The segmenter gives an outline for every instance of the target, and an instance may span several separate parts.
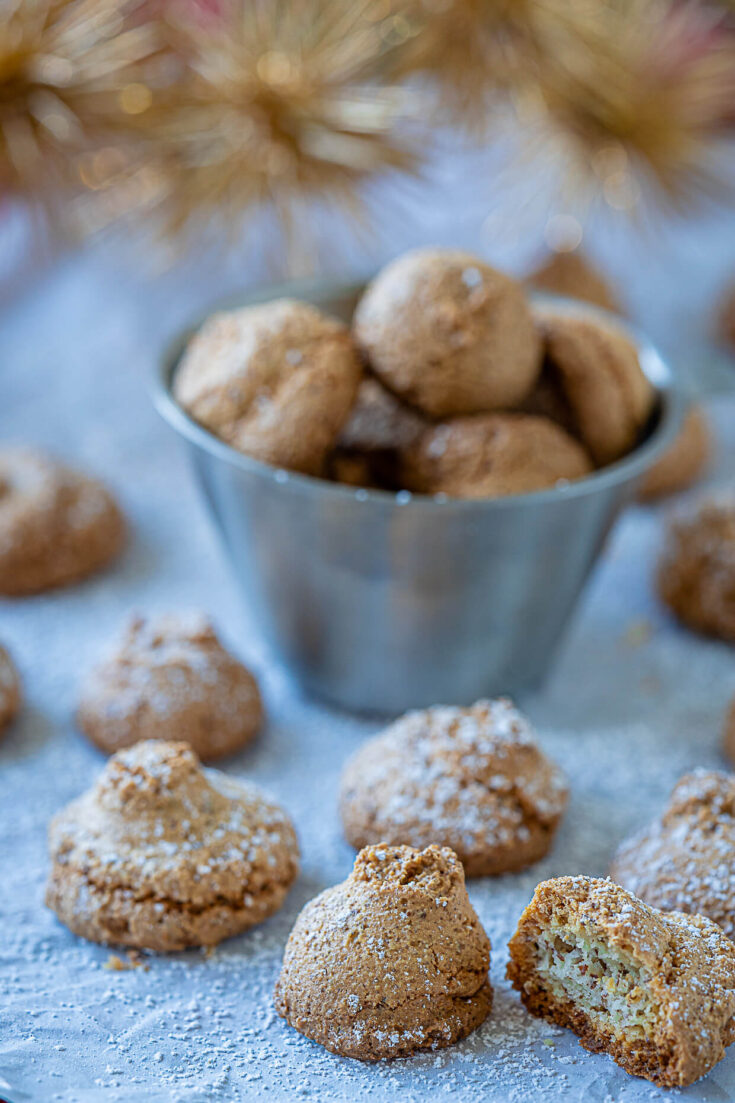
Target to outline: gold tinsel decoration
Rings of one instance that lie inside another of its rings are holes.
[[[52,206],[75,195],[97,197],[96,225],[124,212],[151,213],[174,240],[196,226],[221,229],[231,241],[244,217],[267,204],[287,223],[295,223],[306,199],[342,204],[356,215],[361,182],[388,170],[411,171],[431,148],[432,128],[450,125],[484,141],[515,108],[515,131],[529,134],[540,150],[564,161],[574,181],[592,181],[611,206],[632,206],[641,176],[654,182],[658,194],[678,205],[697,197],[719,179],[712,154],[735,133],[735,51],[732,15],[701,0],[185,0],[6,0],[0,32],[0,195],[15,194]]]
[[[142,4],[123,0],[8,0],[3,6],[0,28],[0,196],[17,195],[55,206],[86,185],[83,157],[97,158],[120,165],[125,156],[127,121],[141,91],[142,63],[155,52],[157,33],[151,21],[142,17]]]

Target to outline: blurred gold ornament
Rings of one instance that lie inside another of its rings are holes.
[[[404,129],[408,119],[407,93],[385,78],[386,59],[396,44],[396,27],[382,0],[224,0],[212,9],[169,25],[170,48],[181,64],[167,88],[153,94],[152,102],[135,119],[159,185],[150,205],[169,235],[204,227],[230,230],[243,216],[268,203],[288,227],[296,224],[300,201],[313,198],[339,203],[358,214],[357,184],[364,178],[389,169],[408,170],[415,162]]]
[[[80,176],[82,154],[116,145],[113,161],[118,167],[127,131],[126,99],[135,83],[141,62],[155,49],[155,32],[151,22],[140,18],[141,4],[127,0],[5,0],[0,25],[0,197],[14,193],[58,208],[62,200],[88,185]]]

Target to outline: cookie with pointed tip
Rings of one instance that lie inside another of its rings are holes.
[[[584,877],[561,877],[538,884],[533,899],[523,913],[509,945],[510,959],[506,973],[531,1014],[574,1031],[587,1050],[609,1054],[625,1071],[667,1088],[687,1086],[703,1076],[720,1061],[735,1037],[735,946],[715,923],[699,915],[657,911],[611,881]]]
[[[461,863],[450,849],[431,846],[423,850],[385,845],[364,848],[357,856],[352,873],[345,881],[323,892],[302,909],[288,940],[275,992],[276,1011],[296,1029],[336,1054],[363,1060],[405,1057],[421,1050],[443,1048],[465,1037],[485,1020],[492,1006],[492,991],[488,977],[491,945],[470,903],[465,887]]]
[[[352,408],[361,376],[361,366],[346,325],[308,304],[287,298],[212,315],[189,343],[174,377],[174,396],[197,422],[238,450],[268,464],[310,474],[321,475],[324,462]]]
[[[454,418],[427,429],[414,445],[405,450],[401,465],[402,485],[414,492],[464,498],[493,498],[547,489],[579,479],[591,473],[593,466],[585,448],[558,425],[546,418],[517,413],[496,413]]]
[[[473,255],[455,250],[427,248],[408,252],[387,265],[368,286],[356,310],[353,326],[355,339],[372,370],[391,391],[432,418],[449,417],[515,406],[530,390],[540,371],[541,347],[522,285]]]
[[[288,814],[251,784],[203,767],[188,744],[146,741],[113,755],[92,788],[53,817],[49,832],[49,846],[52,865],[46,888],[46,903],[72,932],[93,941],[161,951],[176,951],[195,946],[212,946],[263,921],[279,909],[298,871],[298,844]]]
[[[125,523],[121,512],[107,489],[95,479],[79,472],[40,452],[27,448],[13,447],[0,450],[0,594],[11,596],[33,594],[81,580],[106,566],[121,551],[125,534]]]
[[[4,646],[0,645],[0,735],[2,734],[14,718],[19,710],[21,703],[21,684],[20,677],[10,654]]]
[[[254,739],[262,724],[263,710],[258,685],[252,673],[222,646],[210,621],[202,615],[176,616],[172,615],[147,618],[133,617],[115,651],[86,677],[77,711],[77,725],[98,748],[111,753],[144,739],[185,740],[203,760],[213,760],[240,750]]]
[[[526,283],[535,289],[588,302],[614,313],[620,313],[620,306],[609,282],[588,258],[580,250],[566,250],[552,253],[526,278]]]
[[[480,701],[468,708],[446,706],[410,712],[361,746],[344,767],[340,789],[340,811],[346,838],[356,848],[383,841],[420,847],[434,843],[454,849],[469,877],[501,874],[523,868],[547,854],[566,804],[568,792],[564,776],[537,745],[530,723],[506,698],[491,701]]]
[[[718,924],[730,938],[735,938],[735,777],[721,772],[699,769],[679,780],[662,815],[621,845],[610,868],[610,878],[656,908],[704,915]]]
[[[537,308],[536,314],[546,353],[546,365],[570,412],[577,435],[585,445],[597,465],[608,464],[620,458],[635,446],[653,410],[655,395],[653,387],[641,367],[636,347],[627,335],[612,322],[549,306]]]
[[[694,509],[674,519],[669,529],[667,541],[658,566],[657,581],[660,597],[682,622],[697,631],[735,642],[735,498],[730,494],[714,498],[706,498]]]

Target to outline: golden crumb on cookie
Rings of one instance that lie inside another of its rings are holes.
[[[281,299],[211,316],[189,343],[174,377],[174,397],[200,424],[238,450],[268,464],[311,474],[321,474],[327,451],[332,447],[354,404],[362,369],[345,325],[308,304],[288,299]]]
[[[415,492],[466,498],[490,498],[543,490],[584,477],[592,471],[592,464],[583,446],[552,421],[546,418],[517,413],[477,414],[449,420],[426,430],[415,445],[405,450],[401,466],[402,480],[406,488]]]
[[[353,327],[356,341],[373,371],[391,391],[435,419],[513,406],[526,396],[540,370],[540,344],[522,286],[473,255],[455,250],[427,248],[408,252],[385,267],[368,286],[356,310]]]
[[[0,450],[0,593],[10,596],[36,593],[82,579],[103,567],[118,554],[124,541],[125,524],[121,513],[108,491],[95,479],[74,470],[47,455],[27,448],[9,447]]]
[[[705,916],[718,924],[730,938],[735,938],[735,776],[715,771],[698,769],[679,780],[662,815],[621,845],[610,868],[610,877],[650,905],[666,911],[673,910]]]
[[[639,499],[648,501],[689,488],[701,478],[710,461],[711,449],[711,437],[707,419],[701,406],[693,405],[689,410],[676,437],[670,446],[645,474],[638,490]]]
[[[653,409],[655,391],[641,367],[635,346],[625,333],[611,322],[574,314],[550,306],[537,308],[536,315],[544,341],[546,362],[572,413],[577,432],[598,466],[618,459],[634,447]]]
[[[519,870],[546,855],[567,802],[567,788],[563,775],[538,747],[530,724],[507,699],[479,701],[470,708],[438,707],[409,713],[362,746],[345,765],[340,784],[340,813],[347,840],[357,848],[383,841],[420,847],[434,842],[455,850],[469,878]]]
[[[607,280],[585,255],[578,250],[553,252],[535,269],[526,278],[525,283],[536,289],[587,302],[615,313],[620,313],[620,307],[612,288]]]
[[[715,498],[705,498],[694,510],[675,519],[670,526],[666,545],[658,565],[657,582],[660,596],[680,620],[697,631],[730,640],[735,640],[735,498],[730,494]]]
[[[200,615],[133,617],[114,653],[86,676],[77,713],[77,724],[94,744],[109,753],[146,739],[181,740],[189,743],[199,757],[207,761],[235,752],[251,742],[262,725],[263,709],[257,681],[248,669],[222,646],[209,619]]]
[[[491,945],[467,897],[461,863],[450,849],[431,846],[423,850],[385,845],[364,848],[357,856],[352,873],[345,881],[323,892],[302,909],[289,938],[275,992],[276,1011],[296,1029],[336,1054],[366,1060],[409,1056],[418,1051],[445,1047],[465,1037],[485,1020],[492,1005],[492,991],[488,977]]]
[[[561,877],[540,883],[510,942],[507,974],[530,1013],[574,1031],[589,1051],[608,1053],[623,1069],[663,1087],[684,1087],[705,1075],[724,1055],[725,1049],[735,1038],[735,945],[707,918],[653,909],[613,882],[585,877]]]
[[[212,946],[259,923],[279,909],[298,871],[298,847],[293,827],[286,813],[251,784],[202,767],[189,744],[146,741],[113,755],[93,786],[54,817],[48,833],[52,866],[46,888],[46,903],[72,932],[94,941],[162,951],[179,951],[191,946]]]
[[[0,645],[0,736],[16,715],[21,705],[21,683],[20,676],[10,654],[6,648]]]

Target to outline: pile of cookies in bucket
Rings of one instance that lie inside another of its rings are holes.
[[[651,414],[652,392],[628,339],[609,318],[530,308],[521,286],[466,254],[424,250],[395,261],[367,289],[350,329],[304,304],[284,300],[213,318],[192,341],[175,376],[175,395],[192,416],[234,447],[269,464],[364,486],[473,497],[519,493],[578,478],[635,448]],[[344,766],[335,799],[345,838],[357,852],[351,874],[307,903],[290,931],[274,993],[275,1009],[292,1027],[337,1055],[369,1062],[452,1046],[491,1015],[490,942],[469,900],[465,878],[511,876],[547,855],[566,809],[570,786],[519,709],[503,698],[408,713],[368,740]],[[255,675],[225,648],[206,617],[135,617],[110,653],[85,679],[76,714],[77,728],[110,758],[92,787],[53,817],[46,903],[73,933],[96,942],[158,953],[213,946],[262,922],[282,907],[299,873],[300,847],[289,813],[251,783],[207,765],[250,744],[267,722]],[[610,856],[609,877],[561,876],[539,883],[510,940],[507,976],[530,1014],[573,1030],[593,1052],[607,1052],[627,1071],[667,1088],[688,1085],[711,1070],[735,1038],[735,928],[729,887],[735,874],[735,776],[697,769],[680,780],[659,817]],[[127,523],[109,492],[95,479],[28,449],[6,449],[0,456],[0,594],[17,597],[71,584],[114,563],[126,541]],[[735,643],[735,502],[710,500],[674,524],[659,569],[659,594],[684,625]],[[0,647],[0,730],[7,728],[23,705],[22,683],[9,653]],[[724,752],[735,763],[735,704],[726,725]]]
[[[173,397],[197,423],[237,450],[267,464],[361,488],[465,498],[492,498],[547,489],[580,479],[628,454],[644,436],[654,410],[655,393],[640,364],[636,347],[612,315],[531,303],[522,284],[472,255],[454,250],[420,249],[401,256],[379,272],[360,297],[350,327],[305,302],[282,298],[211,316],[187,345],[173,378]]]

